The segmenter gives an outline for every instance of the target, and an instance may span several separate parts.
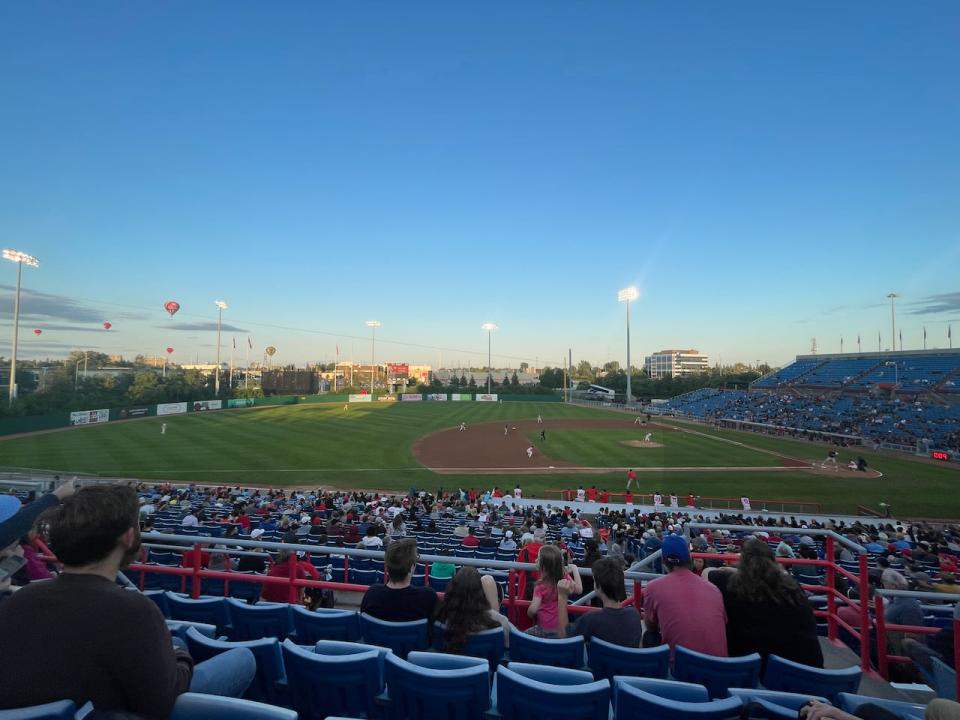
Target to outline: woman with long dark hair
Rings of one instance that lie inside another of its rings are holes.
[[[445,625],[444,636],[445,651],[451,653],[462,653],[466,646],[468,636],[472,633],[497,627],[500,623],[491,616],[491,608],[484,590],[480,575],[475,568],[464,566],[454,575],[435,614],[435,620]]]
[[[723,596],[727,620],[726,632],[729,656],[741,656],[756,652],[762,656],[764,664],[769,654],[775,654],[793,661],[816,667],[823,667],[823,658],[817,634],[816,619],[808,599],[793,577],[776,562],[773,551],[766,542],[752,537],[743,543],[739,561],[735,569],[715,569],[707,578],[720,589]]]

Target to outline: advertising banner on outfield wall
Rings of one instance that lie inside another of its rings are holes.
[[[444,393],[433,393],[425,395],[425,399],[429,401],[446,401],[448,396]]]
[[[222,409],[222,400],[207,400],[205,401],[197,401],[193,402],[192,408],[194,412],[200,412],[210,410],[218,410]]]
[[[452,393],[451,392],[450,397],[450,401],[472,401],[472,394]]]
[[[138,407],[136,408],[124,408],[119,411],[119,418],[123,419],[137,417],[143,417],[149,415],[149,407]]]
[[[498,398],[498,394],[493,394],[477,393],[475,399],[478,402],[496,402]]]
[[[254,404],[254,398],[238,398],[236,399],[228,399],[227,404],[227,408],[237,408],[252,407]]]
[[[377,402],[396,402],[398,398],[394,395],[382,395],[377,398]]]
[[[70,419],[71,425],[86,425],[91,424],[104,423],[109,421],[109,409],[72,412],[70,414]]]
[[[422,401],[422,396],[418,393],[404,393],[401,397],[401,401]]]
[[[188,410],[188,405],[185,401],[178,403],[166,403],[157,405],[157,415],[162,416],[186,413]]]
[[[348,402],[352,403],[357,402],[372,402],[373,396],[369,394],[349,394],[348,397]]]

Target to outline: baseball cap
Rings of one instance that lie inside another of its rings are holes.
[[[250,534],[251,539],[256,539],[264,535],[265,531],[261,527],[253,530]]]
[[[505,537],[507,538],[511,538],[513,537],[513,533],[512,530],[507,530],[505,533]]]
[[[0,522],[4,522],[17,514],[21,507],[21,502],[16,496],[10,495],[0,495]]]
[[[545,528],[539,527],[534,530],[533,535],[535,540],[540,540],[545,539],[546,533]]]
[[[677,564],[689,562],[691,558],[687,542],[683,537],[676,535],[668,535],[663,540],[661,549],[663,560],[670,564]]]

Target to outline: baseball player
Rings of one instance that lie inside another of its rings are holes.
[[[633,424],[638,425],[642,424],[641,423],[641,417],[638,415],[635,419]]]
[[[835,450],[831,449],[825,459],[821,464],[821,468],[826,468],[828,463],[832,465],[834,470],[837,470],[837,453]]]
[[[627,473],[627,482],[626,489],[629,490],[632,484],[636,482],[637,480],[636,472],[632,469],[629,469]]]
[[[459,432],[461,432],[465,431],[466,427],[465,421],[464,423],[463,420],[460,424],[459,428]]]
[[[167,423],[162,423],[161,426],[161,435],[163,435],[166,433],[167,427]]]
[[[519,485],[516,485],[513,491],[514,498],[517,499],[522,499],[522,491]]]
[[[527,447],[526,452],[528,459],[532,459],[534,452],[534,448],[532,445]]]
[[[509,431],[509,425],[507,424],[505,424],[504,429],[504,436],[507,436]]]
[[[644,438],[644,442],[648,443],[651,442],[652,438],[652,433],[649,432],[645,434]]]
[[[537,418],[537,422],[538,424],[542,424],[543,422],[542,417],[538,412]]]

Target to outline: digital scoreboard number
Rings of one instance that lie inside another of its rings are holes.
[[[940,450],[931,451],[930,455],[932,459],[943,461],[950,461],[951,457],[950,453]]]

